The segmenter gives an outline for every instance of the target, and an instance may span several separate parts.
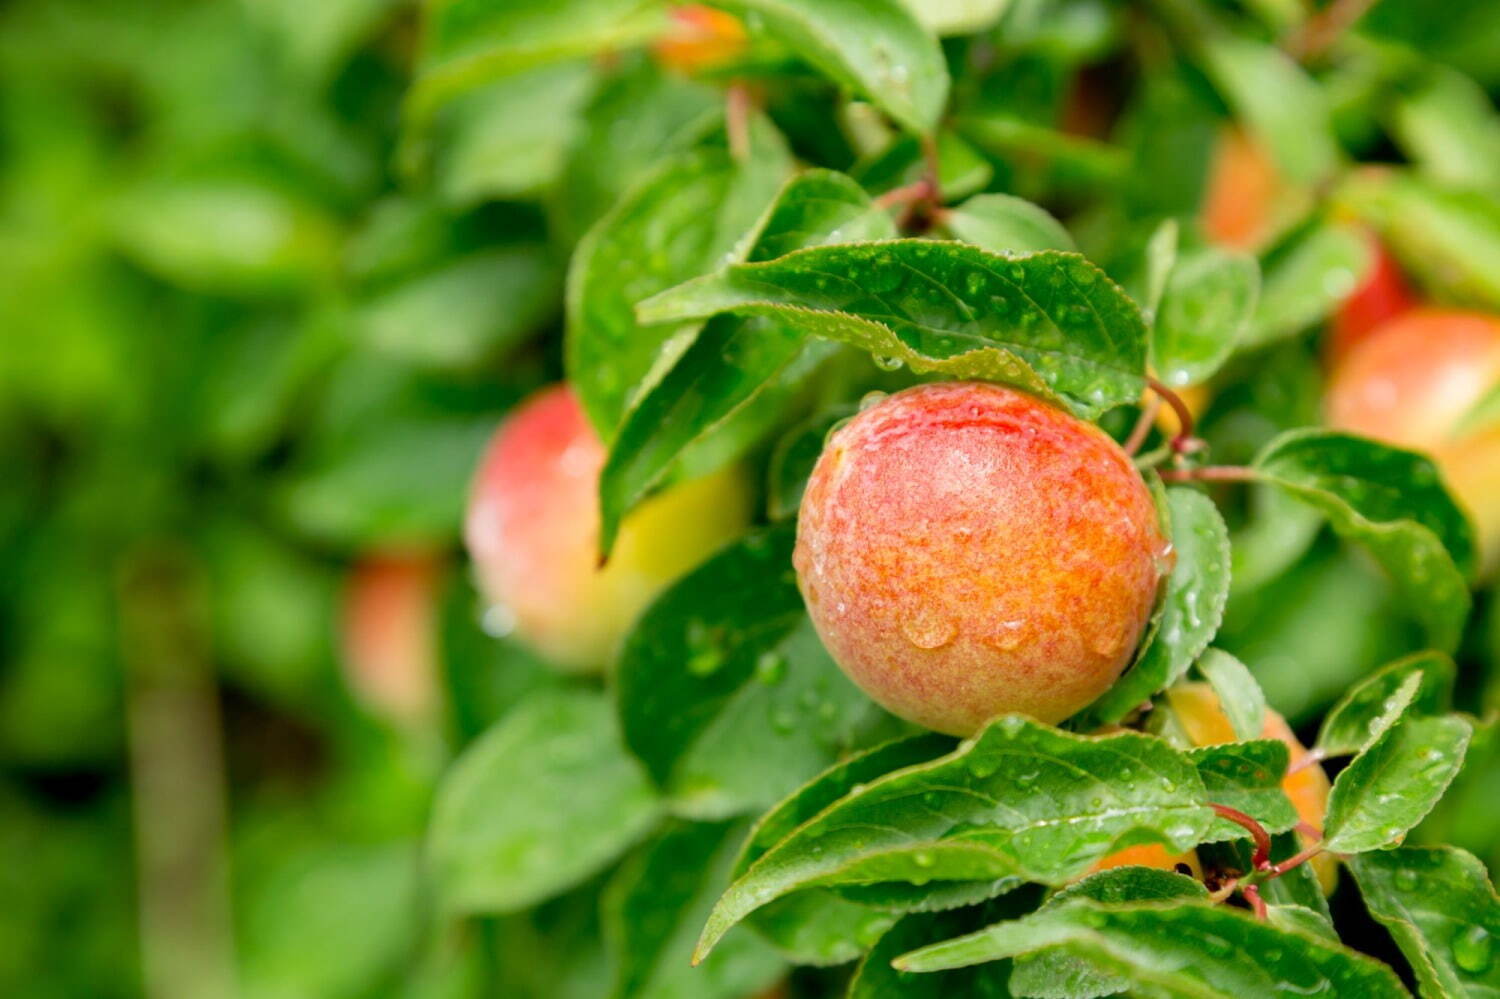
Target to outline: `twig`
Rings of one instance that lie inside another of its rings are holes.
[[[1249,903],[1252,911],[1257,919],[1263,921],[1268,918],[1267,906],[1261,896],[1257,884],[1247,884],[1242,890],[1243,895]]]
[[[1136,455],[1146,439],[1162,405],[1161,397],[1153,396],[1142,409],[1137,421],[1123,447],[1127,455],[1132,457]]]
[[[1300,834],[1314,841],[1322,839],[1323,835],[1322,830],[1308,822],[1300,820],[1294,828]]]
[[[880,208],[888,208],[900,205],[908,205],[931,197],[931,188],[928,178],[924,177],[910,184],[895,188],[876,197],[874,203]]]
[[[1294,869],[1324,851],[1324,847],[1320,841],[1310,846],[1284,861],[1272,865],[1266,875],[1266,879],[1276,878]]]
[[[1185,454],[1202,449],[1202,444],[1193,435],[1195,421],[1191,411],[1183,400],[1171,389],[1154,377],[1147,377],[1148,384],[1157,397],[1169,405],[1178,419],[1179,426],[1177,434],[1170,440],[1172,451],[1177,454]]]
[[[1271,842],[1269,834],[1257,820],[1245,813],[1226,805],[1211,802],[1209,806],[1221,817],[1241,826],[1251,833],[1255,846],[1251,862],[1257,871],[1268,869],[1270,865],[1269,857]]]
[[[1288,53],[1303,61],[1318,56],[1333,44],[1338,38],[1366,15],[1375,4],[1377,0],[1334,0],[1328,6],[1311,17],[1302,25],[1288,36],[1283,46]]]
[[[736,161],[743,162],[748,161],[751,150],[749,128],[749,119],[751,104],[749,89],[743,81],[737,80],[730,83],[726,95],[725,124],[730,154]]]
[[[1163,481],[1172,482],[1207,481],[1241,482],[1257,481],[1258,476],[1254,469],[1242,466],[1205,466],[1196,468],[1178,468],[1161,470],[1159,474]]]

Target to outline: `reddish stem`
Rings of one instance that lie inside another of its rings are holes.
[[[1271,866],[1266,879],[1278,877],[1294,869],[1322,852],[1324,848],[1321,843],[1315,843],[1292,857]]]
[[[1296,58],[1303,60],[1319,55],[1369,12],[1377,0],[1334,0],[1327,7],[1310,18],[1285,41],[1285,49]]]
[[[1304,821],[1299,821],[1295,828],[1298,833],[1312,840],[1321,840],[1323,835],[1322,830],[1308,822]]]
[[[1200,449],[1193,435],[1194,421],[1192,413],[1180,396],[1154,377],[1147,377],[1148,384],[1157,397],[1166,402],[1173,410],[1179,422],[1179,430],[1170,443],[1173,452],[1179,454]]]
[[[1290,776],[1319,763],[1325,759],[1326,755],[1322,749],[1316,748],[1309,751],[1295,763],[1288,768],[1286,776]]]
[[[1195,468],[1181,468],[1160,470],[1159,474],[1163,481],[1172,482],[1207,481],[1246,482],[1254,481],[1259,477],[1253,469],[1242,466],[1206,466]]]
[[[1123,446],[1127,455],[1132,457],[1136,455],[1149,434],[1150,428],[1161,408],[1162,402],[1160,396],[1153,396],[1143,408],[1135,425]]]
[[[909,205],[929,198],[931,194],[931,188],[929,180],[925,177],[915,182],[886,192],[875,199],[875,204],[880,207],[887,208],[899,205]]]
[[[1261,896],[1257,885],[1251,883],[1243,888],[1242,893],[1250,905],[1252,911],[1257,919],[1263,921],[1268,918],[1267,906]]]
[[[1264,870],[1270,867],[1269,855],[1271,844],[1270,836],[1263,826],[1255,819],[1247,814],[1231,807],[1216,803],[1210,803],[1209,806],[1220,816],[1243,827],[1251,833],[1255,846],[1251,862],[1256,870]]]

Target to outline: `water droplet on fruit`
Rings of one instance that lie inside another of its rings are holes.
[[[872,391],[861,397],[859,407],[862,411],[878,404],[888,397],[887,393],[876,391]]]
[[[1017,619],[1000,622],[997,630],[984,639],[985,643],[1001,651],[1009,651],[1017,648],[1025,638],[1025,621]]]
[[[1095,635],[1090,643],[1090,647],[1096,654],[1106,657],[1112,657],[1119,652],[1124,643],[1125,637],[1123,630],[1117,628],[1113,628]]]
[[[756,661],[755,672],[756,679],[762,683],[769,686],[777,684],[785,677],[787,666],[786,658],[778,652],[773,650],[762,653]]]
[[[910,643],[920,649],[929,650],[940,648],[953,640],[957,629],[953,621],[936,612],[922,610],[901,624],[901,630]]]
[[[1154,558],[1155,569],[1159,577],[1164,577],[1170,574],[1175,567],[1176,557],[1174,545],[1167,541]]]
[[[1490,933],[1482,926],[1475,925],[1462,930],[1455,938],[1452,946],[1454,961],[1459,968],[1471,974],[1481,974],[1490,968],[1492,961],[1492,941]]]

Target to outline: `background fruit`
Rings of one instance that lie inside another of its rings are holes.
[[[608,565],[598,568],[599,519],[597,489],[605,452],[572,393],[563,385],[543,391],[519,408],[495,435],[481,463],[472,491],[464,532],[483,594],[512,619],[516,634],[563,668],[585,671],[603,669],[628,625],[659,590],[743,529],[750,519],[750,492],[739,471],[731,468],[668,489],[639,508],[625,521]]]
[[[1431,308],[1406,313],[1385,324],[1354,346],[1335,370],[1327,391],[1327,417],[1331,426],[1433,454],[1450,486],[1475,520],[1486,565],[1492,566],[1500,552],[1500,443],[1500,430],[1482,423],[1472,427],[1465,421],[1475,407],[1500,385],[1500,320],[1478,312]]]
[[[1105,433],[1040,400],[1008,388],[967,382],[927,385],[903,391],[863,411],[832,435],[816,466],[802,504],[795,564],[811,616],[826,646],[848,675],[874,699],[900,716],[946,733],[967,734],[994,715],[1015,711],[1056,722],[1084,706],[1111,684],[1130,659],[1153,604],[1166,550],[1150,495],[1128,458]]]
[[[1336,364],[1357,345],[1388,321],[1418,306],[1419,300],[1398,263],[1379,238],[1370,232],[1367,237],[1371,253],[1371,264],[1361,282],[1334,314],[1327,343],[1328,357]]]
[[[428,716],[435,706],[437,688],[437,640],[436,625],[439,570],[438,560],[428,553],[386,553],[368,557],[353,568],[346,587],[341,630],[345,678],[353,693],[371,709],[394,720],[412,722]]]

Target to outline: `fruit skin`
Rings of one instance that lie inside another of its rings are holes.
[[[1366,233],[1372,261],[1361,283],[1340,306],[1333,317],[1327,343],[1327,355],[1330,362],[1336,365],[1357,345],[1388,321],[1417,307],[1420,303],[1397,261],[1373,233]]]
[[[924,385],[902,391],[862,411],[832,435],[812,474],[802,502],[794,562],[809,613],[826,647],[847,675],[874,700],[903,718],[948,734],[969,735],[992,717],[1012,711],[1056,723],[1088,704],[1112,684],[1130,659],[1148,619],[1170,554],[1150,492],[1121,448],[1102,431],[1033,396],[992,384],[961,382]]]
[[[1274,162],[1264,148],[1239,129],[1230,128],[1223,132],[1215,149],[1201,211],[1201,221],[1206,235],[1212,242],[1225,247],[1248,250],[1257,249],[1269,237],[1278,206],[1286,186]]]
[[[613,554],[605,568],[598,568],[599,513],[597,492],[606,453],[570,389],[555,385],[525,401],[497,432],[483,457],[472,488],[464,533],[482,594],[512,616],[516,634],[564,671],[581,672],[602,671],[637,615],[660,590],[745,529],[751,518],[751,491],[740,469],[731,468],[669,488],[641,505],[623,522]]]
[[[1463,428],[1464,417],[1500,383],[1500,319],[1482,313],[1452,309],[1424,308],[1401,314],[1355,345],[1334,371],[1326,395],[1326,419],[1334,427],[1431,454],[1450,488],[1475,522],[1485,569],[1493,569],[1500,558],[1500,427]]]
[[[747,34],[741,21],[731,14],[705,5],[690,4],[673,9],[671,13],[672,26],[665,35],[654,43],[653,52],[658,62],[665,67],[690,74],[711,70],[730,63],[741,56],[747,46]]]
[[[437,703],[438,652],[437,647],[437,601],[440,572],[439,560],[429,552],[381,553],[364,558],[352,570],[345,588],[340,631],[345,680],[358,699],[377,713],[398,722],[417,722],[430,716]]]

